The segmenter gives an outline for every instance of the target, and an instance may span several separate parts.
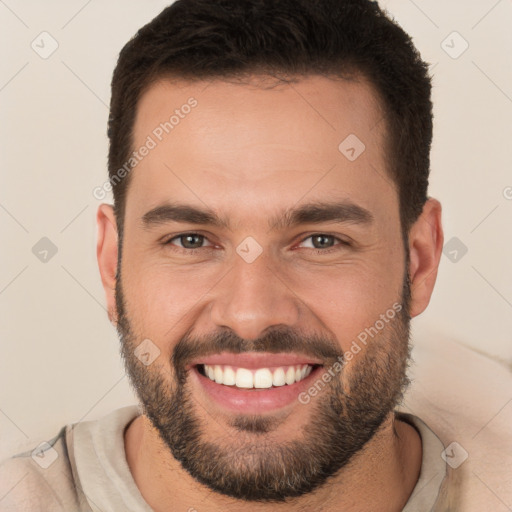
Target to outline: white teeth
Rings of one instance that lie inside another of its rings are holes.
[[[296,377],[295,368],[293,367],[289,367],[285,375],[285,383],[289,385],[294,383],[295,381],[295,375]]]
[[[273,376],[272,381],[273,386],[282,386],[286,384],[285,379],[285,373],[283,369],[284,368],[278,368],[273,372]]]
[[[230,366],[212,365],[204,365],[204,372],[209,379],[217,383],[246,389],[255,388],[261,389],[294,384],[306,378],[311,372],[314,367],[307,365],[302,365],[279,367],[273,370],[266,368],[260,368],[256,370],[251,370],[243,368],[234,368]]]
[[[254,388],[254,381],[253,376],[251,371],[243,368],[238,368],[236,374],[236,387],[243,388]]]
[[[231,367],[225,367],[223,375],[223,384],[226,385],[235,385],[236,383],[236,375],[234,371]]]
[[[272,387],[273,376],[270,370],[266,368],[262,368],[264,369],[259,369],[255,372],[254,377],[254,388],[268,388]]]

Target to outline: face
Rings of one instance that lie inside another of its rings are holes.
[[[127,196],[122,248],[116,284],[118,326],[126,368],[146,413],[173,455],[194,478],[217,492],[245,500],[278,501],[310,492],[347,464],[376,433],[390,415],[407,383],[405,374],[409,347],[409,287],[396,188],[386,173],[385,126],[374,90],[362,79],[348,82],[313,76],[290,85],[267,88],[255,84],[159,82],[151,87],[140,100],[134,130],[134,147],[152,146],[133,170]]]

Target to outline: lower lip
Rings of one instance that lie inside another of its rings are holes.
[[[276,387],[260,389],[241,389],[234,386],[230,386],[219,384],[204,376],[199,372],[197,366],[191,369],[191,374],[207,395],[211,399],[225,409],[234,412],[253,414],[259,414],[267,412],[271,412],[297,402],[300,394],[308,388],[321,370],[321,366],[315,367],[311,373],[304,379],[293,384]]]

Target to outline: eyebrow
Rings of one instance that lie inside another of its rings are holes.
[[[273,217],[268,221],[270,230],[280,230],[302,224],[318,224],[326,222],[362,224],[371,224],[374,219],[373,214],[368,210],[350,201],[343,201],[339,202],[312,202],[296,207],[289,208],[280,214]],[[174,222],[201,225],[209,225],[230,230],[230,223],[228,219],[220,217],[213,211],[186,204],[176,203],[165,203],[150,210],[142,216],[142,224],[145,229],[149,229],[154,226]]]

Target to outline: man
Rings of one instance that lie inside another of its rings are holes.
[[[113,77],[110,121],[109,186],[114,192],[114,205],[102,204],[98,211],[98,262],[112,322],[118,327],[126,369],[142,406],[119,409],[102,419],[66,426],[34,456],[53,450],[60,456],[46,471],[33,463],[30,451],[8,460],[0,471],[6,483],[24,471],[28,476],[0,502],[0,510],[262,511],[398,511],[457,510],[457,491],[441,457],[444,445],[419,417],[396,411],[408,383],[409,322],[427,308],[435,283],[443,241],[440,203],[427,195],[432,124],[431,86],[428,70],[406,34],[372,2],[364,0],[219,0],[178,0],[147,25],[123,48]]]

